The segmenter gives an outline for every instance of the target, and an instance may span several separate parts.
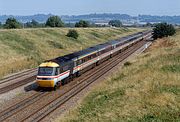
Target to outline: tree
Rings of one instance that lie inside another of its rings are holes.
[[[75,30],[69,30],[69,31],[66,36],[71,37],[75,39],[77,39],[79,35],[77,31]]]
[[[90,25],[88,21],[81,20],[75,24],[75,27],[90,27]]]
[[[36,20],[32,19],[31,24],[32,22],[33,27],[38,27],[39,25],[39,24]]]
[[[154,39],[161,38],[174,35],[176,32],[175,27],[174,29],[173,25],[165,23],[158,23],[160,24],[156,24],[153,30],[153,37]]]
[[[4,26],[4,28],[8,29],[12,29],[21,28],[21,24],[14,18],[8,18],[5,23]]]
[[[122,27],[122,22],[119,20],[111,20],[111,22],[110,20],[108,24],[115,27]]]
[[[51,16],[51,18],[50,16],[46,22],[46,26],[53,27],[63,27],[64,25],[64,24],[61,19],[60,17],[56,16]]]
[[[40,24],[35,20],[33,18],[31,22],[27,22],[25,25],[25,26],[30,28],[35,27],[40,27]]]

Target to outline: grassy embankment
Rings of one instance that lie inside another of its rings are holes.
[[[80,35],[78,39],[77,40],[70,38],[66,37],[66,35],[69,29],[61,28],[59,29],[30,29],[4,30],[0,30],[0,78],[10,73],[16,72],[25,69],[35,67],[44,60],[50,59],[72,52],[77,51],[90,46],[107,41],[108,40],[114,39],[136,32],[140,30],[138,29],[123,29],[101,28],[93,28],[81,29],[83,28],[76,29]]]
[[[77,122],[82,121],[93,122],[97,121],[106,122],[112,121],[117,122],[125,121],[126,122],[176,122],[180,122],[180,28],[175,36],[162,39],[158,39],[149,50],[144,53],[126,65],[110,78],[100,84],[94,88],[92,92],[90,92],[80,104],[77,108],[68,112],[62,117],[56,121],[68,121]]]

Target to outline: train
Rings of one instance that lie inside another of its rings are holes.
[[[108,41],[108,42],[94,46],[88,48],[83,50],[66,55],[49,60],[48,60],[38,66],[38,73],[36,79],[37,85],[41,88],[52,88],[55,90],[64,83],[64,82],[72,79],[79,76],[85,72],[93,68],[112,57],[123,51],[142,40],[150,36],[152,32],[150,31],[142,31],[144,32],[139,32],[132,35],[121,38],[117,40]]]

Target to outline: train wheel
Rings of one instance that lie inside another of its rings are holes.
[[[73,75],[74,74],[70,75],[70,81],[73,81],[74,77]]]
[[[65,80],[62,80],[61,83],[61,85],[65,85]]]
[[[53,89],[55,92],[57,88],[57,85],[55,85]]]
[[[97,63],[96,61],[96,66],[100,65],[99,64],[99,60]]]
[[[60,80],[57,84],[58,87],[62,86],[62,84]]]
[[[76,73],[76,77],[79,77],[80,76],[80,72],[79,71]]]

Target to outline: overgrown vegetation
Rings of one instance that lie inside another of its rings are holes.
[[[0,30],[2,27],[2,23],[0,21]]]
[[[24,28],[40,28],[45,27],[45,24],[43,23],[38,23],[36,20],[32,19],[33,20],[24,24]]]
[[[61,17],[56,16],[52,16],[47,19],[49,20],[47,20],[45,25],[49,27],[63,27],[64,25],[64,24],[60,18]]]
[[[110,20],[108,24],[114,27],[122,27],[122,22],[119,20],[111,20],[111,22]]]
[[[114,75],[98,85],[93,88],[92,92],[88,93],[88,94],[78,107],[73,110],[68,111],[65,115],[55,121],[59,121],[72,122],[93,122],[97,121],[104,122],[153,122],[180,122],[180,81],[179,83],[180,77],[179,73],[180,69],[179,62],[180,64],[180,28],[176,35],[171,37],[156,40],[152,46],[144,53],[137,58],[132,61],[130,66],[128,62],[127,64]]]
[[[174,27],[173,26],[173,25],[165,23],[158,23],[160,24],[156,24],[153,30],[153,37],[154,39],[166,37],[174,35],[175,33],[176,32]]]
[[[87,21],[81,20],[75,24],[75,27],[82,27],[87,28],[85,27],[90,27],[90,23]]]
[[[139,30],[135,29],[127,29],[97,28],[87,28],[89,29],[77,28],[73,30],[75,30],[79,33],[79,37],[76,40],[72,38],[70,38],[66,36],[69,30],[70,29],[64,28],[56,28],[54,29],[50,28],[48,29],[22,29],[10,30],[4,29],[0,30],[0,59],[1,57],[0,64],[1,69],[0,72],[0,77],[7,75],[7,74],[16,72],[24,69],[36,67],[45,60],[51,59],[66,54],[98,44],[108,40],[115,39],[135,32]]]
[[[75,30],[69,30],[67,34],[68,37],[73,37],[71,38],[77,39],[79,35],[77,31]]]
[[[8,18],[6,21],[5,25],[4,23],[4,28],[7,29],[14,29],[21,28],[21,24],[14,18]]]

